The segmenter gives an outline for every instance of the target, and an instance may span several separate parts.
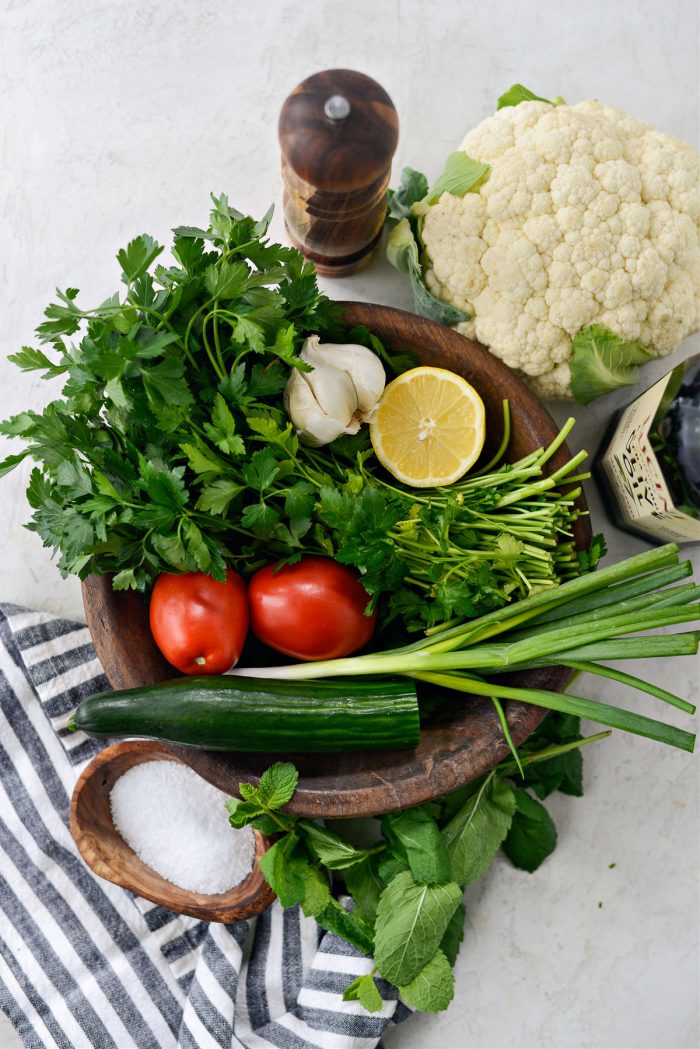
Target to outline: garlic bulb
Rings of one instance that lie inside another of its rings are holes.
[[[372,351],[361,345],[321,344],[318,336],[314,335],[305,341],[299,356],[313,369],[306,373],[293,368],[284,393],[284,404],[288,415],[294,424],[303,443],[316,447],[329,443],[344,433],[356,433],[362,421],[367,421],[374,410],[384,389],[386,379],[382,363]]]
[[[309,446],[318,447],[331,442],[344,433],[356,433],[360,424],[354,417],[357,409],[357,397],[350,377],[342,373],[319,375],[322,369],[315,368],[313,372],[303,372],[293,369],[284,391],[284,403],[287,414],[297,429],[300,440]]]
[[[339,371],[347,373],[351,378],[357,394],[358,407],[361,413],[367,412],[376,406],[384,389],[386,378],[382,362],[374,352],[362,345],[350,344],[321,344],[318,336],[311,336],[305,342],[301,352],[302,359],[315,368],[331,367]]]

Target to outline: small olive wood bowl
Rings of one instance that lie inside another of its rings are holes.
[[[251,873],[240,883],[225,893],[205,894],[188,891],[173,884],[143,862],[114,827],[109,799],[112,788],[121,775],[133,766],[153,760],[169,760],[187,764],[180,755],[156,741],[130,740],[109,745],[93,759],[80,775],[73,792],[70,811],[71,833],[86,864],[99,876],[170,910],[208,921],[228,923],[241,921],[262,913],[276,898],[262,875],[258,861],[272,842],[255,830],[256,848]]]
[[[416,805],[449,792],[489,770],[509,753],[494,707],[489,699],[477,697],[446,703],[437,720],[423,727],[419,746],[413,751],[340,754],[288,755],[300,772],[299,786],[287,810],[301,816],[337,818],[368,816]],[[378,305],[349,302],[344,304],[347,327],[363,323],[390,348],[410,348],[423,364],[444,367],[463,376],[474,385],[484,400],[489,427],[482,462],[497,450],[502,436],[502,400],[507,397],[511,407],[512,433],[506,458],[512,462],[551,442],[559,430],[546,409],[511,370],[479,344],[443,326],[403,311]],[[177,676],[156,647],[149,630],[147,603],[133,591],[113,591],[109,577],[90,576],[82,586],[87,621],[95,647],[111,685],[116,689],[133,688]],[[222,790],[237,794],[240,781],[256,782],[260,774],[281,755],[245,755],[193,750],[169,745],[165,748]],[[523,742],[545,717],[545,709],[511,701],[506,706],[509,728],[516,747]],[[561,666],[509,675],[510,683],[562,691],[571,673]],[[592,533],[587,515],[575,522],[574,537],[578,549],[587,548]],[[563,445],[547,464],[553,472],[571,457]],[[578,506],[585,511],[583,496]]]

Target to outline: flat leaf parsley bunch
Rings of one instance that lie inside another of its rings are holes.
[[[541,800],[556,790],[579,797],[583,792],[581,746],[608,736],[607,731],[584,739],[579,735],[579,718],[551,712],[519,752],[522,777],[516,786],[517,763],[509,760],[444,799],[380,817],[381,840],[365,849],[311,820],[292,816],[281,810],[294,796],[299,774],[291,763],[276,763],[263,774],[257,786],[240,783],[240,797],[226,802],[232,827],[252,826],[262,833],[280,835],[259,862],[262,872],[284,908],[300,903],[303,913],[374,959],[374,969],[347,985],[344,1000],[357,1000],[370,1012],[381,1010],[382,998],[375,976],[396,986],[405,1002],[414,1008],[435,1013],[446,1009],[454,994],[453,968],[464,933],[465,909],[462,900],[463,888],[483,874],[501,848],[515,866],[533,872],[556,846],[556,828]],[[332,894],[334,878],[340,877],[353,902],[349,909]]]
[[[340,309],[318,291],[314,269],[296,250],[264,241],[271,211],[258,223],[234,210],[224,196],[214,197],[208,230],[182,226],[174,231],[173,265],[150,268],[163,249],[148,236],[139,236],[118,254],[126,295],[116,294],[95,309],[81,309],[75,287],[59,293],[36,334],[60,354],[58,361],[29,346],[10,358],[23,369],[44,371],[44,378],[64,377],[63,395],[42,413],[26,411],[0,425],[0,433],[24,438],[29,447],[0,464],[0,475],[29,455],[42,464],[32,474],[27,496],[34,512],[31,528],[60,553],[59,567],[64,574],[115,573],[114,587],[146,590],[161,570],[202,570],[221,580],[235,556],[228,544],[232,526],[225,516],[232,502],[238,501],[236,530],[246,541],[264,537],[272,554],[298,549],[310,526],[315,490],[297,457],[298,443],[279,401],[291,367],[306,368],[297,353],[305,332],[318,331],[331,336],[340,332]],[[236,550],[235,560],[245,559],[246,551]],[[68,340],[81,330],[78,346]]]
[[[586,554],[573,548],[572,527],[580,512],[576,503],[583,451],[548,476],[543,468],[568,434],[572,419],[548,449],[537,449],[517,463],[498,465],[509,441],[509,413],[505,405],[504,440],[494,461],[459,484],[425,493],[392,482],[377,465],[366,427],[321,449],[302,445],[284,410],[282,394],[292,369],[309,370],[299,355],[303,340],[312,332],[329,341],[363,342],[382,358],[388,378],[416,364],[412,353],[387,349],[366,328],[343,329],[341,308],[319,292],[314,267],[297,251],[265,240],[271,212],[258,222],[234,210],[223,195],[214,198],[208,229],[177,227],[169,265],[159,261],[163,248],[147,235],[137,237],[117,255],[124,289],[93,309],[81,308],[77,288],[59,291],[36,332],[44,348],[26,347],[9,358],[21,368],[63,382],[62,395],[42,412],[27,410],[0,424],[0,434],[23,439],[26,448],[0,462],[0,477],[28,456],[37,462],[28,487],[32,529],[59,554],[58,567],[64,575],[112,574],[114,588],[147,591],[160,572],[203,571],[222,581],[229,566],[247,575],[272,559],[294,561],[304,553],[327,555],[358,570],[372,606],[382,600],[384,624],[394,619],[410,630],[429,628],[452,618],[479,615],[592,568],[600,553],[599,545]]]

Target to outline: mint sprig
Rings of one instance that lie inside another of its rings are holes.
[[[297,771],[291,763],[277,763],[264,773],[258,784],[240,783],[240,797],[227,801],[230,822],[235,828],[250,825],[277,838],[260,861],[261,871],[285,908],[299,903],[304,914],[374,959],[374,969],[348,984],[343,1000],[360,1002],[369,1013],[381,1010],[383,1001],[375,976],[394,984],[408,1006],[433,1013],[447,1008],[454,994],[453,967],[464,935],[465,912],[462,889],[486,871],[501,848],[514,865],[531,872],[550,854],[557,840],[554,825],[544,806],[523,786],[516,785],[515,778],[543,796],[555,789],[580,794],[580,765],[573,769],[567,764],[583,745],[607,734],[582,739],[577,719],[551,713],[520,751],[524,782],[514,761],[506,760],[482,778],[435,802],[385,815],[376,823],[381,836],[373,846],[362,848],[320,823],[284,812],[297,786]],[[333,894],[340,880],[352,901],[345,907]]]

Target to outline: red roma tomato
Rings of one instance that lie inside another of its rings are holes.
[[[215,674],[224,673],[237,663],[246,638],[249,622],[249,612],[244,580],[229,568],[224,584],[203,573],[161,574],[157,579],[152,591],[150,606],[150,627],[158,648],[172,665],[185,674]]]
[[[248,594],[253,632],[263,643],[276,650],[301,660],[309,661],[341,657],[356,651],[367,643],[374,630],[376,615],[367,616],[363,614],[369,599],[354,570],[327,558],[308,555],[294,565],[287,565],[275,571],[275,565],[269,565],[259,570],[249,581]]]

